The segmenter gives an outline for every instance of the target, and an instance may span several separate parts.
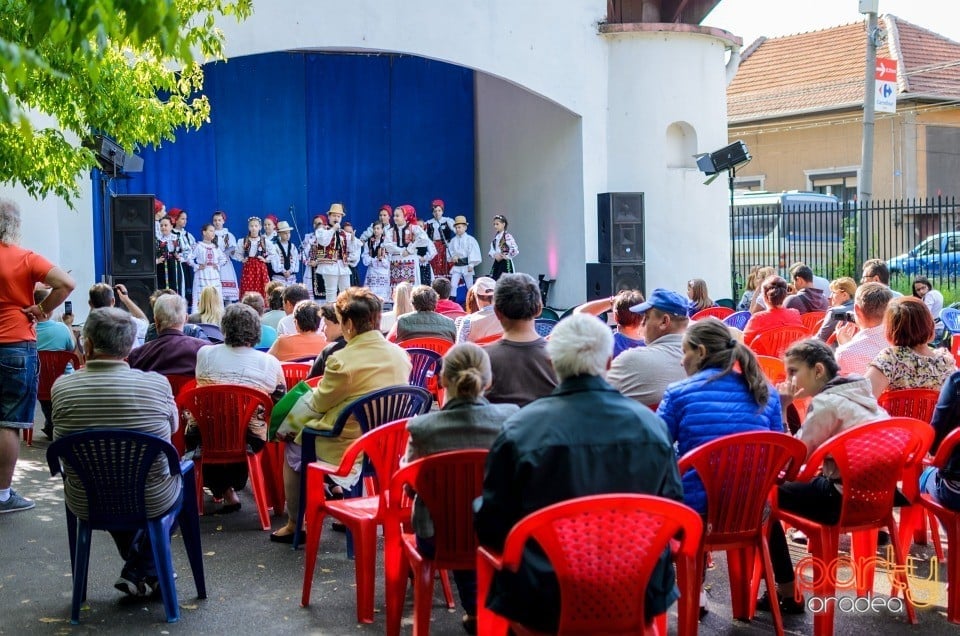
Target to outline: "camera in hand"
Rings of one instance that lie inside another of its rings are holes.
[[[856,321],[856,317],[855,312],[842,309],[838,310],[833,310],[832,315],[834,319],[839,321],[855,323]]]
[[[72,307],[72,301],[65,301],[64,306],[64,315],[71,315],[73,314]]]

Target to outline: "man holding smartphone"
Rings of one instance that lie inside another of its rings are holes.
[[[133,321],[137,327],[134,348],[142,346],[149,324],[145,314],[130,297],[125,286],[121,284],[117,284],[112,287],[104,283],[98,283],[90,287],[88,304],[91,310],[106,307],[115,307],[117,296],[130,314]]]

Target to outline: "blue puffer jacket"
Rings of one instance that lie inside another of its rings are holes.
[[[779,395],[772,385],[767,403],[761,410],[757,407],[741,374],[734,371],[718,378],[721,370],[714,368],[700,371],[685,380],[669,385],[656,412],[666,422],[670,436],[677,446],[679,456],[719,437],[749,431],[783,431]],[[682,476],[685,503],[702,514],[706,512],[706,498],[702,482],[693,470]]]

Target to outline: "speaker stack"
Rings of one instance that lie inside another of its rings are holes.
[[[598,197],[598,263],[586,263],[587,301],[610,297],[620,291],[629,289],[645,292],[644,241],[644,193],[600,193]]]
[[[154,195],[117,195],[111,199],[110,222],[111,235],[109,239],[110,253],[106,260],[109,267],[106,274],[111,285],[124,284],[131,298],[152,320],[149,300],[149,296],[157,289],[155,255]]]

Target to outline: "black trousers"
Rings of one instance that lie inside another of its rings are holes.
[[[837,522],[841,513],[842,495],[836,488],[831,480],[819,475],[810,482],[790,482],[778,487],[779,508],[815,521],[827,524],[833,524]],[[782,525],[778,522],[771,522],[768,540],[775,579],[778,584],[792,583],[795,579],[795,574]]]

